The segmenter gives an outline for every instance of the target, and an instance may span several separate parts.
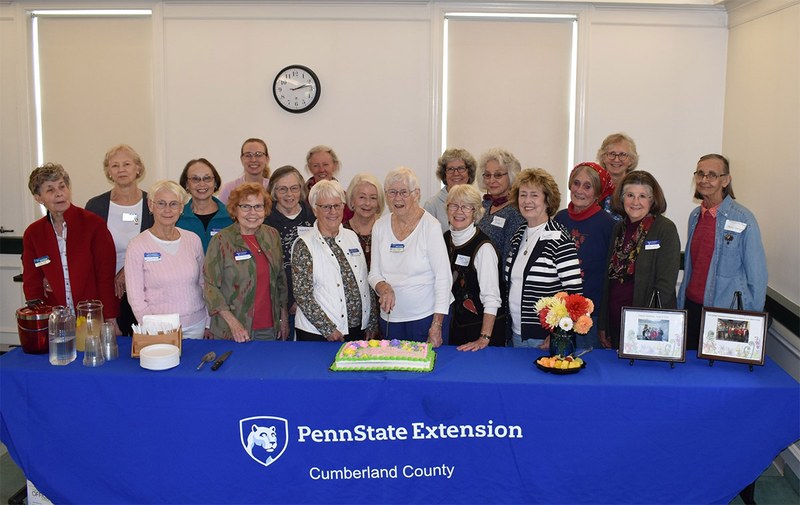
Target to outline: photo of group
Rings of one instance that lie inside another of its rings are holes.
[[[669,341],[669,320],[663,319],[656,320],[642,319],[639,323],[639,330],[636,335],[637,340],[658,341]]]
[[[717,322],[716,331],[716,338],[720,340],[744,343],[748,342],[750,334],[749,322],[736,319],[724,319],[720,318]]]
[[[767,321],[768,317],[766,313],[717,308],[703,308],[701,323],[701,331],[697,358],[746,363],[752,365],[763,365],[766,347],[765,342],[767,331]]]

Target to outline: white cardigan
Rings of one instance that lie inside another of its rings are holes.
[[[317,221],[311,230],[299,236],[295,242],[302,240],[310,251],[313,263],[313,286],[314,298],[339,331],[345,335],[349,333],[347,313],[347,302],[344,289],[343,277],[339,263],[330,247],[320,233]],[[354,232],[340,225],[339,232],[335,238],[356,278],[361,296],[362,320],[361,329],[367,329],[371,306],[366,260],[357,236]],[[319,330],[310,322],[298,306],[295,321],[295,327],[310,333],[320,334]]]

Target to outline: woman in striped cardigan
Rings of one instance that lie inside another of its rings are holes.
[[[575,244],[564,226],[552,220],[560,205],[560,193],[554,178],[543,169],[524,169],[518,176],[511,190],[511,200],[527,222],[513,234],[509,253],[505,260],[504,278],[506,283],[513,347],[535,347],[546,348],[548,331],[543,329],[533,308],[540,298],[552,296],[561,291],[573,294],[582,294],[582,278]]]

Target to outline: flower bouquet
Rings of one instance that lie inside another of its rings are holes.
[[[575,294],[570,295],[565,292],[559,292],[553,296],[541,298],[535,305],[535,309],[543,328],[551,331],[550,342],[551,354],[556,354],[564,356],[575,351],[575,333],[586,334],[593,324],[590,316],[594,309],[594,304],[589,298]]]

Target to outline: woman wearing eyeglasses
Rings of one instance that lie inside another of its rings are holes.
[[[289,322],[289,340],[294,340],[294,322],[297,306],[293,291],[291,264],[291,247],[299,235],[311,229],[316,218],[306,200],[305,187],[302,176],[296,168],[288,164],[278,169],[273,173],[268,186],[268,191],[275,204],[271,213],[267,217],[264,223],[277,230],[281,238],[284,268],[287,277]]]
[[[308,152],[306,158],[306,170],[312,175],[306,183],[307,195],[315,184],[322,180],[337,180],[335,176],[341,170],[341,163],[335,151],[331,147],[324,145],[318,145],[311,148]],[[352,216],[352,210],[345,206],[343,217],[343,222],[349,220]]]
[[[599,202],[600,206],[616,220],[621,221],[625,216],[612,212],[612,200],[613,190],[618,187],[624,177],[638,166],[639,157],[634,140],[624,133],[615,133],[606,136],[597,152],[597,161],[611,175],[612,185],[611,192],[604,193]]]
[[[704,306],[727,308],[733,306],[734,293],[741,292],[742,310],[762,312],[765,300],[768,274],[765,255],[758,224],[752,212],[735,201],[728,159],[718,154],[708,154],[699,159],[694,173],[695,189],[694,197],[701,200],[701,204],[689,215],[687,246],[685,252],[684,277],[678,293],[678,307],[687,309],[687,349],[697,350],[698,346],[702,311]]]
[[[309,232],[302,234],[294,244],[292,252],[292,278],[298,307],[295,320],[297,340],[308,341],[330,341],[359,340],[373,337],[377,332],[377,322],[373,308],[375,297],[368,283],[368,274],[365,256],[355,233],[343,227],[342,218],[346,197],[345,191],[337,181],[323,180],[314,185],[309,195],[310,204],[317,219]]]
[[[453,277],[452,292],[454,299],[450,327],[449,344],[458,346],[460,351],[478,351],[490,345],[505,346],[506,338],[499,279],[500,275],[498,254],[489,237],[477,228],[475,224],[483,214],[482,197],[479,191],[471,185],[464,184],[453,187],[447,196],[446,205],[450,226],[444,236]]]
[[[136,322],[126,295],[124,263],[127,246],[131,239],[152,226],[153,218],[146,206],[147,194],[138,187],[138,182],[145,177],[145,167],[138,153],[131,147],[125,144],[119,144],[109,149],[104,156],[103,165],[105,177],[114,185],[110,191],[94,197],[87,202],[85,209],[96,214],[105,220],[114,242],[116,257],[115,293],[120,301],[119,317],[117,319],[121,334],[131,335],[131,324]]]
[[[414,172],[404,166],[389,172],[385,178],[384,191],[391,213],[380,218],[373,228],[372,249],[372,263],[368,281],[380,298],[380,327],[383,338],[430,342],[435,348],[447,342],[449,331],[449,308],[453,298],[451,293],[452,278],[447,251],[439,222],[419,205],[419,182]]]
[[[223,203],[213,195],[221,184],[221,179],[215,167],[206,158],[192,159],[185,166],[179,180],[180,185],[192,196],[187,204],[177,222],[178,227],[195,233],[200,237],[204,252],[206,251],[211,238],[222,229],[230,225],[232,221]]]
[[[485,190],[483,205],[485,213],[477,225],[480,230],[490,237],[500,254],[500,260],[504,261],[510,249],[511,240],[514,234],[525,221],[517,208],[510,204],[509,196],[511,188],[521,168],[520,163],[514,155],[502,149],[495,148],[489,150],[481,156],[479,163],[479,187]]]
[[[680,240],[674,223],[663,215],[667,207],[663,192],[656,179],[647,171],[634,171],[625,176],[613,197],[613,211],[625,216],[624,220],[617,222],[612,232],[609,250],[607,275],[604,282],[602,302],[598,318],[598,336],[603,347],[616,349],[620,346],[621,312],[624,306],[648,308],[656,293],[663,309],[672,309],[676,307],[676,287],[680,258]]]
[[[248,138],[242,145],[240,151],[240,161],[244,170],[242,176],[232,181],[225,183],[220,190],[219,198],[223,203],[227,204],[230,195],[234,189],[245,183],[255,183],[260,184],[267,189],[270,175],[268,148],[265,141],[259,138]]]
[[[445,203],[448,193],[454,186],[462,184],[471,184],[475,181],[476,169],[476,161],[469,152],[463,149],[453,148],[445,151],[437,161],[437,175],[444,186],[439,192],[427,200],[423,208],[440,221],[443,233],[449,230],[448,215]]]
[[[126,285],[129,300],[137,320],[141,321],[144,315],[179,313],[183,337],[197,339],[205,337],[208,316],[203,298],[203,277],[202,273],[204,257],[200,238],[194,233],[175,227],[181,214],[187,195],[181,186],[172,181],[163,180],[156,183],[150,190],[148,204],[150,211],[154,217],[154,225],[130,241],[125,259]]]
[[[280,236],[274,228],[263,224],[272,207],[272,200],[263,186],[255,183],[247,183],[238,187],[231,194],[226,208],[235,222],[221,231],[212,238],[206,253],[204,268],[204,296],[211,319],[210,331],[213,338],[232,340],[240,343],[252,340],[285,340],[289,334],[287,305],[288,293]]]

